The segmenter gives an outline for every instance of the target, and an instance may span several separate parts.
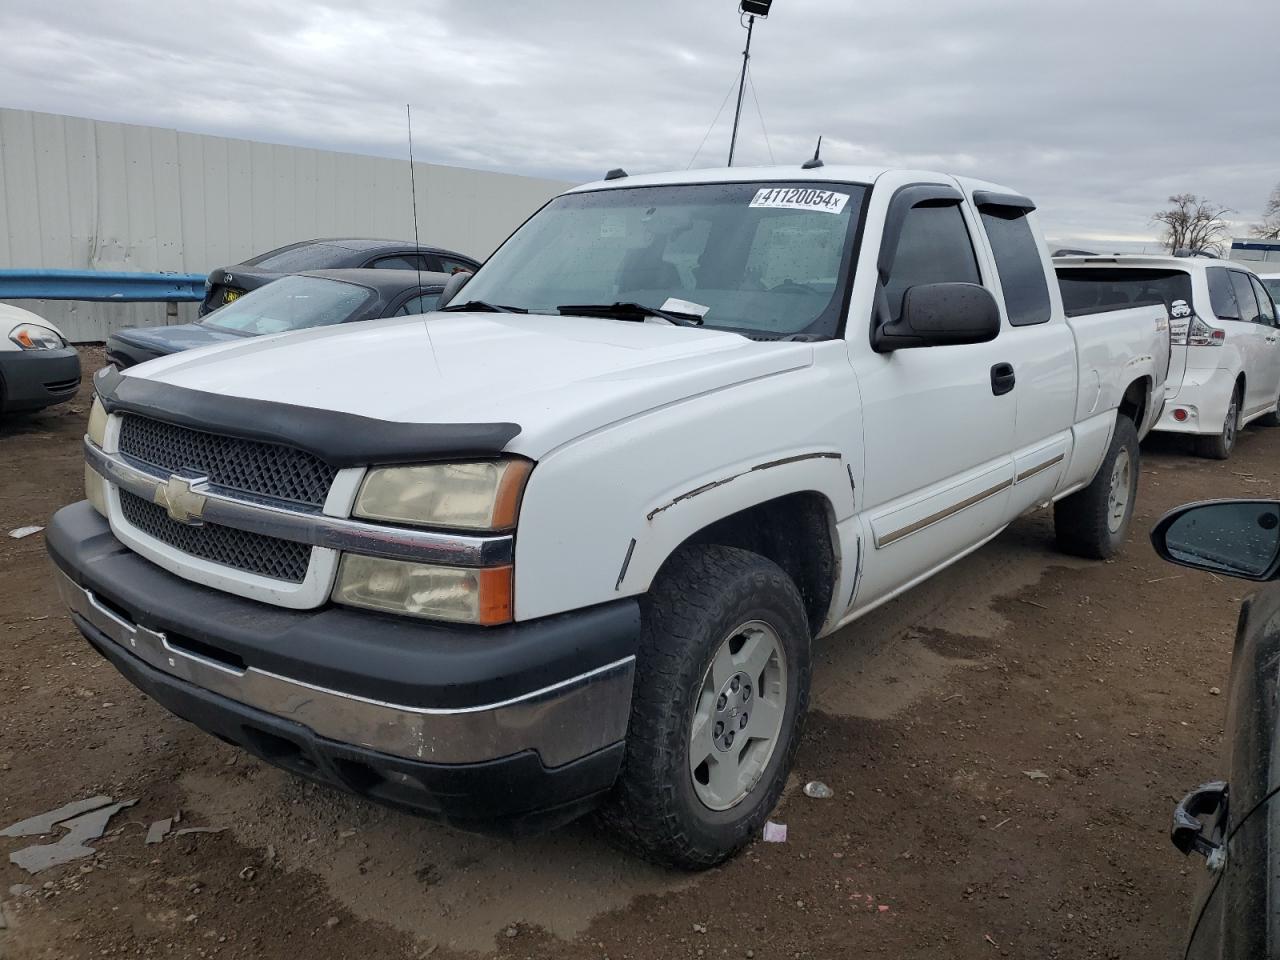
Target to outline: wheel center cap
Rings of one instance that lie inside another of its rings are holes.
[[[754,693],[750,678],[744,673],[738,672],[722,687],[717,699],[716,707],[713,718],[713,739],[717,750],[723,753],[732,749],[736,740],[743,736],[750,718],[749,709]]]

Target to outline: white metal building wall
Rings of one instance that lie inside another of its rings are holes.
[[[57,268],[144,271],[206,272],[296,240],[327,236],[362,236],[413,239],[408,162],[9,109],[0,109],[0,268]],[[420,241],[484,258],[537,207],[568,185],[556,181],[421,163],[415,164]],[[115,328],[165,323],[165,305],[28,301],[17,304],[52,319],[75,342],[100,341]],[[195,303],[179,306],[179,321],[195,319]]]

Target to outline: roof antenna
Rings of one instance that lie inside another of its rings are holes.
[[[422,295],[422,257],[419,239],[416,197],[416,186],[414,164],[411,114],[410,105],[406,103],[406,115],[408,131],[408,145],[413,215],[415,254],[415,266],[417,274],[418,296]]]
[[[822,137],[820,134],[815,149],[814,156],[810,159],[805,161],[802,165],[802,169],[806,170],[820,168],[824,166],[823,162],[820,158],[820,152],[822,141]]]

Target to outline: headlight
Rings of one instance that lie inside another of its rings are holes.
[[[25,350],[60,349],[66,345],[62,337],[53,330],[46,327],[31,323],[23,323],[13,328],[9,335],[10,340]]]
[[[95,509],[105,517],[107,513],[106,480],[86,463],[84,467],[84,484],[86,498]],[[95,396],[92,405],[87,428],[88,438],[100,447],[104,445],[107,422],[107,414],[99,398]]]
[[[350,554],[342,558],[332,598],[335,602],[398,614],[455,622],[489,625],[508,623],[512,618],[512,567],[474,569],[439,566]]]
[[[90,440],[100,447],[104,446],[107,423],[107,413],[99,398],[95,396],[93,400],[88,422],[87,433]]]
[[[528,460],[487,461],[380,468],[370,470],[357,497],[353,513],[362,518],[436,527],[473,530],[507,530],[516,525],[521,495],[533,465]]]

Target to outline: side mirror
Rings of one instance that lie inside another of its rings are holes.
[[[440,310],[448,305],[474,275],[466,270],[453,273],[444,284],[436,309]]]
[[[906,289],[900,320],[878,326],[873,334],[872,345],[876,352],[885,353],[899,349],[987,342],[998,336],[1001,324],[998,304],[990,291],[978,284],[962,282],[947,282],[917,285]]]
[[[1218,500],[1185,505],[1166,514],[1156,525],[1151,535],[1156,552],[1167,561],[1195,569],[1256,581],[1280,579],[1280,500]]]

